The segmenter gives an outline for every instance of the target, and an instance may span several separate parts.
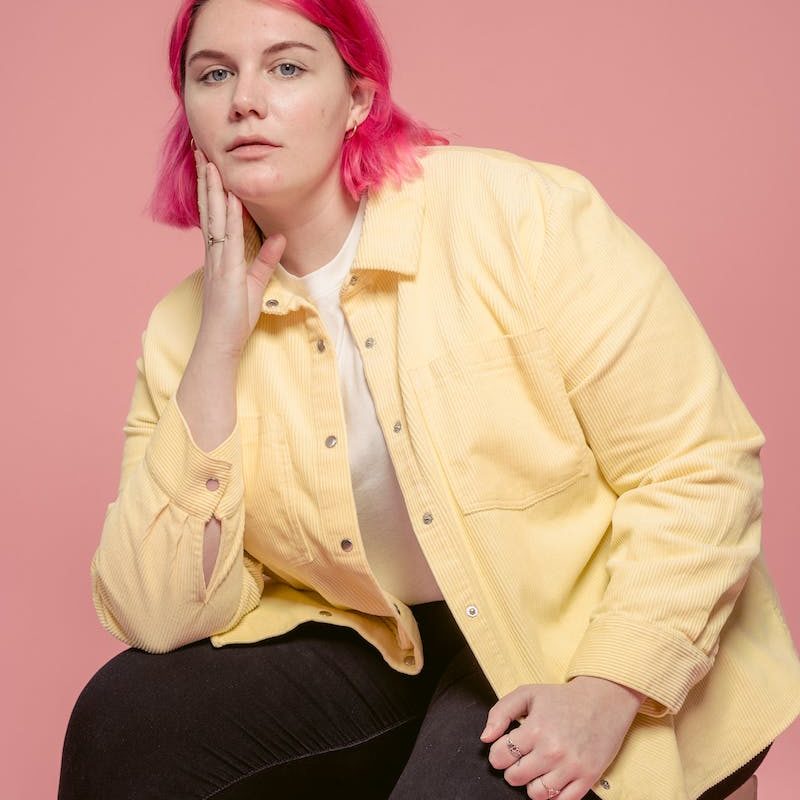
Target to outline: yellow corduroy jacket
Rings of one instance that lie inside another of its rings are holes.
[[[762,479],[759,456],[765,437],[746,409],[696,315],[658,255],[616,215],[587,178],[567,167],[529,160],[504,151],[462,146],[426,148],[419,178],[369,192],[358,253],[341,291],[342,308],[362,355],[365,374],[417,538],[453,615],[498,697],[525,683],[561,683],[577,675],[600,676],[647,694],[616,758],[592,790],[607,800],[692,800],[758,753],[800,714],[800,663],[761,553]],[[238,371],[236,428],[214,451],[204,452],[195,443],[175,398],[201,320],[203,268],[193,272],[156,305],[146,326],[128,418],[118,496],[107,508],[101,539],[91,564],[93,598],[102,625],[128,645],[158,654],[208,636],[216,647],[277,636],[308,620],[353,627],[399,672],[418,674],[425,652],[410,608],[377,585],[360,543],[348,461],[345,422],[334,349],[314,306],[272,277],[263,296],[263,313],[247,343]],[[207,587],[203,576],[203,528],[213,514],[222,521],[221,551]],[[258,251],[261,233],[246,216],[247,259]]]

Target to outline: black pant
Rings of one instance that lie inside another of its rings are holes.
[[[518,800],[527,797],[525,787],[511,787],[488,761],[489,746],[478,739],[496,698],[443,600],[413,606],[424,644],[425,667],[417,677],[392,670],[377,650],[349,628],[310,621],[283,635],[252,644],[214,648],[207,638],[161,655],[130,648],[114,657],[95,674],[78,697],[69,721],[64,742],[58,800],[242,800],[268,798],[359,798],[381,800],[438,800],[444,797],[466,800]],[[745,767],[701,796],[701,800],[721,800],[753,774],[769,747]],[[583,800],[597,800],[591,791]]]

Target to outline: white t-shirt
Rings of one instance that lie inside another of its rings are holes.
[[[276,268],[280,282],[306,299],[316,307],[335,347],[337,366],[345,413],[350,472],[361,537],[370,566],[381,587],[408,605],[444,599],[415,536],[405,504],[375,411],[372,397],[367,384],[360,354],[339,303],[340,290],[354,259],[362,227],[366,200],[364,194],[352,227],[338,254],[329,262],[306,276],[294,276],[278,264]]]

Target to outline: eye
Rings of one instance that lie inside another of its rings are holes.
[[[282,67],[287,67],[301,71],[290,74],[281,71],[279,74],[283,77],[290,78],[294,78],[299,76],[300,72],[306,71],[302,68],[294,64],[287,62],[283,62],[274,68],[279,69]]]
[[[214,80],[209,81],[208,78],[216,73],[229,73],[230,71],[226,69],[222,68],[216,68],[211,70],[203,76],[201,77],[201,81],[205,83],[218,83],[222,81]]]

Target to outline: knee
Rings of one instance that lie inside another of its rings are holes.
[[[124,694],[124,675],[127,671],[120,653],[99,669],[82,689],[74,705],[67,725],[66,740],[71,743],[85,746],[95,740],[103,740],[107,734],[119,729],[119,720],[114,716],[121,698]]]
[[[146,707],[148,695],[147,686],[153,682],[157,656],[131,648],[115,656],[97,670],[81,691],[74,705],[68,725],[68,733],[94,732],[99,735],[112,736],[121,730],[128,730],[138,715],[136,711],[142,712]]]
[[[101,797],[107,789],[109,777],[125,763],[130,761],[146,741],[152,743],[158,727],[148,724],[147,659],[155,656],[131,649],[117,655],[99,669],[82,689],[71,711],[64,738],[58,798],[62,800]]]

